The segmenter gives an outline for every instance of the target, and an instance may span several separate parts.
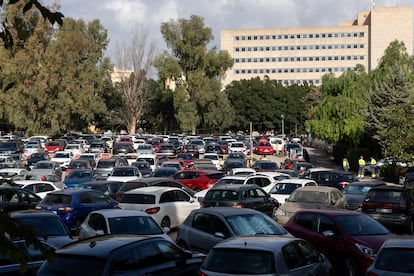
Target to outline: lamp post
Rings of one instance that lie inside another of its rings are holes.
[[[282,122],[281,120],[282,128],[282,136],[284,139],[284,115],[281,115]]]

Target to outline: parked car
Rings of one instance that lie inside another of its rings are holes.
[[[91,212],[82,223],[80,228],[79,239],[83,239],[101,235],[114,235],[121,234],[144,235],[152,236],[153,235],[163,237],[167,240],[171,238],[166,234],[170,229],[162,229],[150,215],[142,211],[132,210],[110,209],[104,209]]]
[[[378,251],[374,260],[370,267],[367,268],[366,276],[377,276],[381,275],[394,276],[406,276],[413,275],[414,257],[414,240],[411,238],[397,238],[386,240]]]
[[[120,154],[134,153],[135,152],[133,147],[132,143],[128,142],[116,142],[113,147],[113,155]]]
[[[374,187],[382,185],[386,185],[386,183],[382,181],[374,180],[372,181],[358,181],[350,183],[342,192],[343,192],[346,198],[348,204],[347,209],[361,211],[363,201],[364,201],[369,190]]]
[[[410,234],[414,233],[414,198],[413,189],[409,189],[399,186],[392,186],[384,185],[371,188],[368,192],[365,199],[362,204],[362,212],[375,219],[387,227],[397,230],[401,230],[405,233]]]
[[[209,188],[214,185],[217,181],[219,179],[225,175],[222,171],[200,170],[186,170],[184,171],[180,171],[171,176],[171,180],[172,179],[179,182],[185,185],[191,189],[195,191],[200,191]]]
[[[62,220],[58,215],[50,211],[28,210],[23,211],[16,211],[9,213],[10,217],[15,219],[24,225],[29,226],[33,228],[37,237],[41,240],[43,240],[57,248],[61,247],[69,243],[73,242],[73,239],[69,232],[67,227]]]
[[[243,142],[231,142],[233,143],[229,143],[228,149],[229,153],[234,152],[241,152],[247,155],[249,150]]]
[[[26,259],[27,262],[25,271],[22,271],[22,265],[21,261],[15,258],[11,258],[8,254],[0,255],[0,275],[6,275],[4,276],[13,275],[36,275],[38,270],[43,263],[47,258],[46,256],[41,253],[43,252],[32,243],[27,243],[26,240],[21,240],[17,240],[11,241],[12,246],[19,250]],[[45,241],[41,240],[40,242],[41,246],[47,250],[47,251],[52,252],[57,248]]]
[[[36,194],[40,197],[43,198],[49,193],[55,191],[61,190],[61,188],[57,186],[52,182],[35,180],[17,180],[13,182],[21,188],[27,190]]]
[[[23,177],[29,173],[29,171],[24,168],[1,168],[0,171],[0,179],[11,179],[15,178],[19,176],[23,176]]]
[[[64,180],[63,182],[66,186],[66,188],[74,188],[79,184],[92,181],[95,179],[93,172],[91,169],[72,169],[69,174],[66,175]]]
[[[211,160],[211,161],[215,166],[215,170],[221,170],[222,168],[221,162],[220,160],[220,156],[216,153],[210,153],[207,152],[203,155],[203,159],[207,160]]]
[[[192,144],[186,144],[182,146],[181,152],[184,153],[189,153],[194,154],[192,155],[196,158],[199,158],[200,152],[199,154],[199,149],[196,145]]]
[[[66,175],[70,173],[72,171],[70,170],[79,169],[88,169],[93,170],[93,169],[91,165],[89,160],[81,159],[73,159],[75,160],[71,160],[69,164],[67,169],[66,170]]]
[[[142,153],[144,154],[139,154],[136,159],[136,161],[145,161],[149,163],[151,167],[152,172],[156,171],[155,170],[158,166],[158,159],[156,155],[157,154],[146,154]]]
[[[264,172],[266,171],[273,172],[280,168],[279,167],[277,163],[273,161],[269,160],[256,160],[252,165],[251,167],[257,172]]]
[[[53,154],[59,151],[63,151],[66,145],[61,141],[50,141],[45,144],[45,152],[49,154]]]
[[[193,210],[182,224],[178,227],[176,240],[177,244],[185,249],[207,253],[211,250],[212,247],[223,240],[233,236],[262,235],[287,236],[291,236],[287,231],[272,219],[261,212],[252,209],[246,208],[216,207],[217,208],[205,208]]]
[[[58,176],[60,178],[62,178],[62,169],[59,164],[58,162],[50,160],[50,161],[44,160],[46,161],[39,161],[34,164],[32,169],[32,173],[37,173],[37,174],[41,173],[45,175],[48,174],[54,174]]]
[[[116,167],[121,166],[121,164],[120,160],[116,159],[112,157],[113,158],[103,159],[102,158],[98,160],[95,172],[97,181],[98,180],[106,180],[112,171],[113,168]]]
[[[23,149],[24,145],[19,139],[9,139],[11,140],[1,141],[0,142],[0,154],[6,155],[11,154],[19,153],[23,153]]]
[[[0,212],[8,213],[14,211],[25,210],[30,209],[34,209],[37,205],[42,199],[41,197],[32,192],[22,189],[18,187],[0,186]]]
[[[33,153],[26,159],[27,161],[27,166],[31,169],[33,168],[34,164],[38,162],[39,161],[49,161],[50,159],[49,155],[46,154],[42,152],[40,153]]]
[[[275,209],[279,208],[279,203],[261,188],[254,184],[247,184],[243,185],[234,184],[230,185],[219,185],[221,186],[210,188],[200,203],[202,208],[223,206],[227,207],[244,208],[248,208],[258,210],[271,217]]]
[[[200,203],[182,189],[173,187],[151,186],[149,187],[144,187],[126,191],[121,199],[119,207],[123,209],[141,210],[151,215],[161,227],[176,228],[181,224],[192,210],[200,208]]]
[[[197,275],[205,255],[200,253],[193,254],[189,252],[184,251],[171,241],[161,237],[151,237],[143,235],[139,236],[135,235],[106,235],[83,240],[75,242],[60,249],[56,250],[53,262],[44,262],[38,271],[39,275],[97,275],[104,276],[124,274],[135,275],[173,275],[178,276]]]
[[[74,157],[73,152],[69,151],[59,151],[55,153],[55,154],[51,159],[51,161],[57,162],[61,168],[62,170],[66,170],[70,162],[73,158]]]
[[[281,204],[285,202],[292,192],[298,188],[308,186],[318,186],[316,182],[314,180],[304,179],[297,179],[291,178],[293,179],[287,179],[281,180],[267,188],[266,191]]]
[[[151,176],[154,177],[170,177],[177,173],[178,172],[177,168],[173,167],[159,167],[157,168],[156,168],[154,172],[153,172]]]
[[[93,153],[83,153],[82,155],[81,153],[77,160],[88,160],[92,169],[94,170],[96,169],[96,165],[97,161],[96,162],[97,156],[97,155]]]
[[[274,149],[272,145],[268,142],[259,142],[256,147],[255,149],[255,153],[259,155],[273,155],[274,153]]]
[[[346,199],[343,193],[337,189],[332,187],[320,186],[306,186],[304,187],[298,188],[293,191],[283,204],[278,208],[274,214],[274,219],[280,224],[284,225],[294,213],[300,210],[309,209],[346,209],[347,205]]]
[[[40,143],[36,144],[26,144],[23,149],[23,156],[28,157],[32,154],[35,153],[46,153],[40,144]]]
[[[176,155],[176,149],[174,145],[170,143],[162,143],[159,145],[158,152],[156,153],[162,154],[169,157],[172,157]]]
[[[214,246],[205,259],[200,270],[200,275],[216,276],[245,275],[312,275],[325,276],[332,275],[332,268],[327,258],[308,242],[302,239],[290,237],[280,237],[276,239],[271,235],[269,236],[238,236],[227,239]]]
[[[67,144],[64,151],[71,152],[72,152],[73,156],[74,156],[78,157],[80,154],[85,153],[85,149],[83,145],[82,144],[74,143],[70,143],[72,144]]]
[[[144,154],[154,154],[154,150],[151,144],[143,143],[145,144],[138,144],[136,150],[137,155]]]
[[[320,186],[329,186],[334,187],[340,190],[342,190],[351,183],[359,180],[357,176],[353,173],[339,170],[323,168],[314,168],[307,170],[303,176],[303,178],[315,180]]]
[[[147,161],[135,161],[131,163],[131,166],[133,166],[137,167],[139,171],[140,171],[143,177],[147,177],[151,176],[152,173],[151,166]]]
[[[57,191],[47,194],[45,198],[36,206],[36,210],[46,210],[54,212],[61,217],[73,235],[79,235],[79,229],[81,224],[88,214],[94,210],[118,208],[118,203],[100,191],[87,189],[64,189],[66,190]]]
[[[117,166],[119,167],[114,167],[111,172],[107,178],[108,181],[119,181],[123,182],[134,181],[138,180],[143,177],[140,171],[137,167],[133,166]]]
[[[289,232],[295,236],[309,241],[314,247],[325,255],[330,261],[334,268],[335,275],[364,275],[367,268],[371,265],[378,250],[385,240],[395,236],[382,225],[375,220],[364,214],[358,212],[345,210],[329,210],[313,209],[311,210],[298,210],[284,226]]]
[[[109,148],[106,142],[107,141],[102,140],[98,140],[91,143],[88,148],[88,152],[91,153],[107,153],[109,152]]]
[[[93,180],[95,181],[90,181],[81,183],[75,186],[76,189],[90,189],[97,190],[102,192],[106,195],[116,200],[116,194],[120,188],[124,183],[124,182],[117,181],[97,180]]]

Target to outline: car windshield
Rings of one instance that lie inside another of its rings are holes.
[[[37,169],[51,169],[53,168],[53,164],[51,163],[37,162],[36,164],[35,162],[34,168]]]
[[[238,215],[226,217],[228,223],[232,229],[235,234],[239,236],[242,235],[256,235],[260,234],[273,235],[282,235],[287,233],[283,228],[265,215],[253,214],[251,215]]]
[[[368,201],[380,203],[401,204],[404,204],[407,200],[407,198],[404,193],[398,190],[389,190],[375,189],[377,190],[372,190],[367,194],[367,198],[365,199]]]
[[[177,169],[172,167],[165,167],[163,168],[159,168],[154,171],[153,176],[154,177],[167,177],[171,176],[177,172]]]
[[[325,204],[329,203],[328,197],[329,199],[328,193],[319,191],[300,191],[296,190],[289,196],[288,201],[291,202],[297,202],[318,203]]]
[[[120,202],[123,203],[145,204],[155,204],[155,197],[154,195],[144,194],[124,194]]]
[[[117,217],[108,219],[110,228],[111,230],[111,234],[128,234],[143,235],[147,235],[164,234],[163,230],[158,225],[152,217],[140,216],[132,216],[128,217]]]
[[[244,180],[245,179],[238,179],[228,178],[226,179],[220,179],[216,182],[215,186],[229,184],[243,184]]]
[[[357,185],[351,185],[353,184],[349,185],[343,190],[344,195],[345,194],[362,195],[366,195],[368,192],[372,187],[373,186]]]
[[[70,172],[67,176],[67,178],[78,179],[92,178],[92,174],[91,171],[85,171],[81,170],[83,171],[74,171]]]
[[[220,273],[240,275],[248,275],[271,274],[275,273],[275,267],[273,254],[269,251],[255,250],[247,250],[242,248],[226,249],[218,248],[220,249],[213,249],[207,256],[201,268],[211,271]]]
[[[53,262],[47,263],[47,271],[51,271],[55,275],[102,275],[103,270],[105,267],[106,260],[104,258],[90,257],[83,255],[54,255]]]
[[[112,172],[111,176],[122,176],[120,177],[129,176],[135,176],[134,170],[131,168],[114,168]]]
[[[99,161],[97,165],[97,168],[111,168],[115,166],[115,161],[101,160],[103,161]]]
[[[70,155],[67,153],[56,153],[54,157],[57,158],[70,158]]]
[[[58,218],[50,217],[33,217],[31,218],[17,218],[22,224],[31,226],[34,228],[36,237],[37,236],[57,236],[68,235],[68,231],[66,229],[64,225]]]
[[[270,170],[268,169],[275,170],[273,169],[278,169],[278,167],[276,163],[272,162],[264,162],[260,164],[260,168],[263,169]]]
[[[72,200],[72,196],[70,195],[57,194],[53,194],[49,193],[51,194],[47,194],[45,198],[43,199],[41,203],[45,205],[67,205],[71,204]]]
[[[238,191],[228,190],[209,190],[206,194],[205,198],[203,199],[208,200],[214,200],[227,201],[238,200],[239,198],[239,193]]]
[[[336,215],[335,218],[338,223],[347,234],[352,236],[371,235],[385,235],[390,233],[385,227],[374,219],[366,215],[360,214],[350,216],[348,215]]]
[[[288,195],[301,186],[300,184],[288,183],[279,183],[275,185],[274,185],[272,189],[270,191],[271,194],[281,194]]]
[[[139,157],[135,160],[140,161],[145,161],[149,163],[150,165],[154,165],[155,163],[154,159],[152,158],[147,158]]]
[[[413,248],[396,248],[393,247],[389,248],[383,248],[377,256],[377,260],[375,263],[375,268],[381,270],[387,271],[391,271],[395,273],[401,273],[405,275],[412,274],[414,269],[413,266],[414,252]]]

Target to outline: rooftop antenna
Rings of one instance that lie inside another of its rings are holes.
[[[376,5],[375,0],[371,0],[371,9],[370,7],[371,10],[374,9],[375,5]]]

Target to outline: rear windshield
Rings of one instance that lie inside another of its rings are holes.
[[[229,274],[250,275],[269,274],[275,273],[275,268],[273,255],[271,252],[258,250],[230,249],[231,250],[223,249],[214,249],[208,254],[201,268],[211,271]]]
[[[369,202],[388,203],[394,203],[399,204],[403,203],[407,201],[406,197],[404,193],[398,190],[377,190],[371,189],[368,193],[366,200],[371,201]]]
[[[154,195],[142,194],[124,194],[124,195],[121,200],[121,203],[126,203],[145,204],[155,204],[155,197]]]
[[[67,205],[71,204],[72,199],[71,195],[53,194],[48,194],[44,199],[42,202],[42,204],[47,205]]]
[[[150,165],[154,165],[155,163],[153,158],[147,158],[139,157],[135,160],[140,161],[145,161],[149,163]]]
[[[211,179],[219,179],[225,176],[225,173],[215,173],[213,174],[207,174],[207,177]]]
[[[103,160],[104,161],[99,161],[97,165],[97,168],[111,168],[115,166],[115,161]]]
[[[239,195],[238,191],[228,190],[209,190],[206,195],[204,199],[207,200],[238,200],[239,196]]]
[[[68,255],[63,254],[59,255],[55,255],[52,263],[47,263],[45,268],[42,272],[46,274],[57,275],[102,275],[103,270],[105,266],[106,261],[105,259],[97,258],[81,255]]]
[[[384,248],[377,256],[378,260],[375,264],[375,268],[386,271],[391,271],[395,273],[407,273],[407,275],[413,273],[413,268],[414,250],[411,248]]]

